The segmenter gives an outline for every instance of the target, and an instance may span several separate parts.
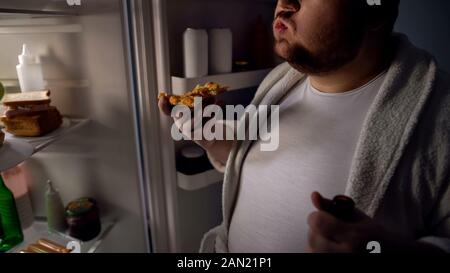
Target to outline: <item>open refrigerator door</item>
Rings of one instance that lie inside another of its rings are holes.
[[[51,105],[57,108],[62,116],[61,124],[56,130],[39,136],[24,136],[7,126],[1,129],[6,133],[5,143],[0,150],[0,159],[9,158],[0,162],[0,171],[4,174],[22,162],[15,175],[7,177],[11,181],[21,176],[26,183],[34,221],[30,226],[23,226],[24,242],[9,251],[16,252],[40,239],[50,239],[65,246],[69,241],[80,242],[80,252],[151,252],[147,210],[146,184],[143,180],[140,154],[141,144],[138,134],[133,65],[131,58],[131,39],[127,5],[128,1],[40,1],[3,1],[0,5],[0,34],[2,45],[0,56],[0,80],[5,87],[7,94],[20,94],[20,87],[16,69],[21,46],[25,43],[39,59],[43,73],[45,89],[51,91]],[[70,230],[63,232],[48,232],[46,207],[44,200],[45,182],[50,179],[60,191],[64,205],[81,197],[88,197],[98,202],[102,227],[94,239],[82,241],[70,236]],[[13,161],[7,153],[10,149],[17,155]],[[2,113],[13,108],[3,105]]]
[[[60,128],[42,137],[19,137],[7,132],[7,143],[20,142],[28,146],[21,159],[5,167],[2,172],[25,159],[24,170],[35,221],[29,230],[25,230],[25,243],[34,243],[38,237],[46,234],[61,244],[67,244],[66,233],[49,234],[46,230],[46,213],[43,201],[45,182],[50,179],[59,190],[64,203],[82,197],[90,197],[98,201],[104,227],[97,238],[81,247],[84,252],[197,252],[204,233],[221,222],[221,197],[223,174],[214,169],[207,161],[189,160],[188,154],[206,155],[191,141],[174,141],[171,135],[172,119],[161,114],[157,106],[158,92],[182,95],[199,84],[216,82],[229,87],[225,100],[232,104],[249,104],[259,84],[276,63],[271,55],[262,62],[260,57],[272,48],[260,48],[260,42],[269,36],[275,0],[248,0],[244,1],[156,0],[44,0],[3,1],[0,5],[0,34],[3,49],[0,53],[0,80],[10,95],[21,91],[16,69],[17,59],[24,43],[39,58],[42,68],[45,88],[51,90],[51,103],[60,110],[63,120]],[[217,65],[205,75],[187,77],[183,68],[183,34],[188,28],[203,29],[207,32],[226,33],[232,42],[226,67]],[[23,244],[12,251],[21,250]],[[218,10],[224,16],[216,16]]]

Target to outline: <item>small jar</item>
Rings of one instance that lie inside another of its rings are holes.
[[[101,224],[100,220],[99,209],[96,200],[89,198],[80,198],[69,203],[66,208],[65,212],[70,236],[83,241],[88,241],[94,239],[100,233],[101,229]]]

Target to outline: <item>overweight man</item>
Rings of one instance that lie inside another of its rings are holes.
[[[310,252],[316,253],[365,252],[370,241],[375,243],[381,252],[450,252],[450,77],[440,70],[432,56],[416,47],[402,34],[392,33],[398,13],[399,0],[385,0],[379,5],[372,5],[365,0],[279,0],[274,15],[273,30],[276,54],[286,61],[274,69],[261,84],[251,105],[279,105],[279,145],[275,151],[263,151],[264,140],[198,140],[197,143],[205,149],[214,166],[225,173],[223,192],[223,223],[204,235],[200,251],[225,253]],[[343,219],[330,212],[331,198],[343,194],[351,198],[356,206],[350,219]],[[163,112],[170,115],[167,98],[160,98],[159,105]],[[246,115],[241,122],[251,118]]]

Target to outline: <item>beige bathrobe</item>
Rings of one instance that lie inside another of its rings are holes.
[[[413,46],[405,36],[396,34],[394,38],[397,46],[395,58],[389,69],[384,83],[370,110],[363,127],[350,173],[346,193],[354,199],[358,208],[381,223],[389,230],[404,235],[407,239],[428,241],[450,252],[450,84],[450,77],[438,69],[436,62],[429,54]],[[233,148],[226,165],[223,189],[223,223],[205,234],[201,246],[200,252],[228,252],[228,231],[238,192],[242,167],[252,141],[239,141]],[[285,63],[274,69],[261,84],[252,103],[257,107],[265,96],[270,96],[271,105],[278,105],[283,97],[305,76]],[[282,88],[273,91],[274,84],[283,80]]]

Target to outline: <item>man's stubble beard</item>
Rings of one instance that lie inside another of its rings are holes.
[[[275,51],[277,55],[286,61],[297,70],[308,75],[317,75],[329,73],[337,70],[355,59],[358,54],[363,41],[363,37],[364,33],[362,28],[355,27],[349,32],[336,30],[329,32],[325,35],[318,35],[318,37],[328,37],[316,40],[318,45],[315,51],[309,50],[299,42],[288,42],[287,40],[283,39],[275,41]],[[278,51],[277,49],[280,43],[287,43],[283,46],[287,47],[284,54]]]

